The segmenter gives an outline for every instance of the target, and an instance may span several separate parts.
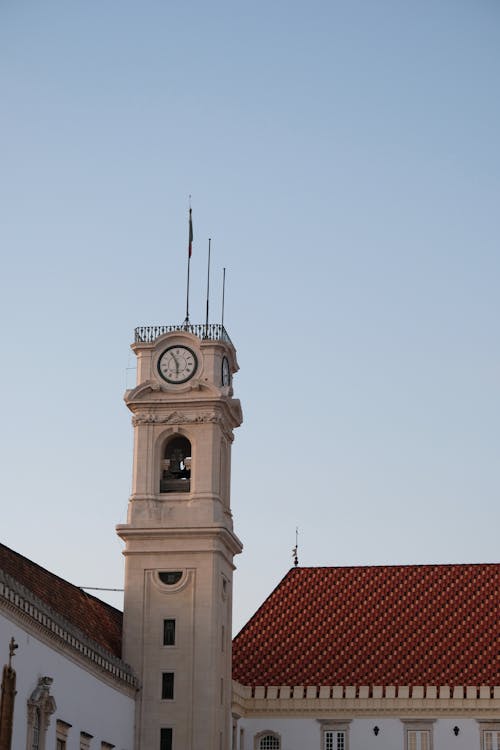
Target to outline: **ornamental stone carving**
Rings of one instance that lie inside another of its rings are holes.
[[[27,749],[36,747],[40,750],[45,750],[46,744],[46,734],[50,721],[50,717],[56,710],[56,704],[54,699],[50,692],[50,688],[53,682],[53,678],[46,676],[38,678],[38,683],[27,702]]]
[[[187,415],[180,412],[173,412],[172,414],[166,415],[151,413],[146,414],[134,415],[132,419],[133,426],[144,424],[173,424],[177,425],[182,424],[209,423],[219,423],[221,420],[219,416],[215,414],[209,414],[193,416]]]

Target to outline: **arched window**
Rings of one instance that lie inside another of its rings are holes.
[[[160,493],[175,492],[190,492],[191,467],[191,445],[188,439],[180,435],[175,435],[166,443],[161,464]]]
[[[278,734],[268,731],[260,733],[257,737],[256,750],[280,750],[281,746],[280,738]]]

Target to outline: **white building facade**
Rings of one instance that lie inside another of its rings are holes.
[[[16,691],[13,716],[11,747],[16,750],[110,750],[114,747],[124,750],[134,750],[134,720],[137,683],[129,667],[89,638],[11,577],[0,572],[0,631],[4,646],[12,638],[16,646],[11,664],[16,674]]]
[[[374,691],[385,697],[369,697],[369,688],[321,688],[318,695],[316,689],[280,687],[250,689],[235,683],[233,696],[234,750],[370,750],[498,750],[500,746],[500,688],[494,689],[492,698],[490,688],[458,687],[452,690],[448,687],[409,688],[405,687]]]

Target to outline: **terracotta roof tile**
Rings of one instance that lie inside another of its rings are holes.
[[[104,648],[117,657],[121,657],[122,612],[80,589],[5,546],[0,543],[0,568],[17,581],[59,614]]]
[[[233,678],[243,684],[255,686],[284,685],[500,685],[499,648],[499,618],[500,564],[464,564],[456,565],[381,566],[368,567],[292,568],[233,641]]]

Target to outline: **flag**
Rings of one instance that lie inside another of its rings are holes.
[[[189,235],[188,254],[188,258],[191,258],[192,254],[193,233],[192,216],[192,210],[190,207],[189,212]]]

